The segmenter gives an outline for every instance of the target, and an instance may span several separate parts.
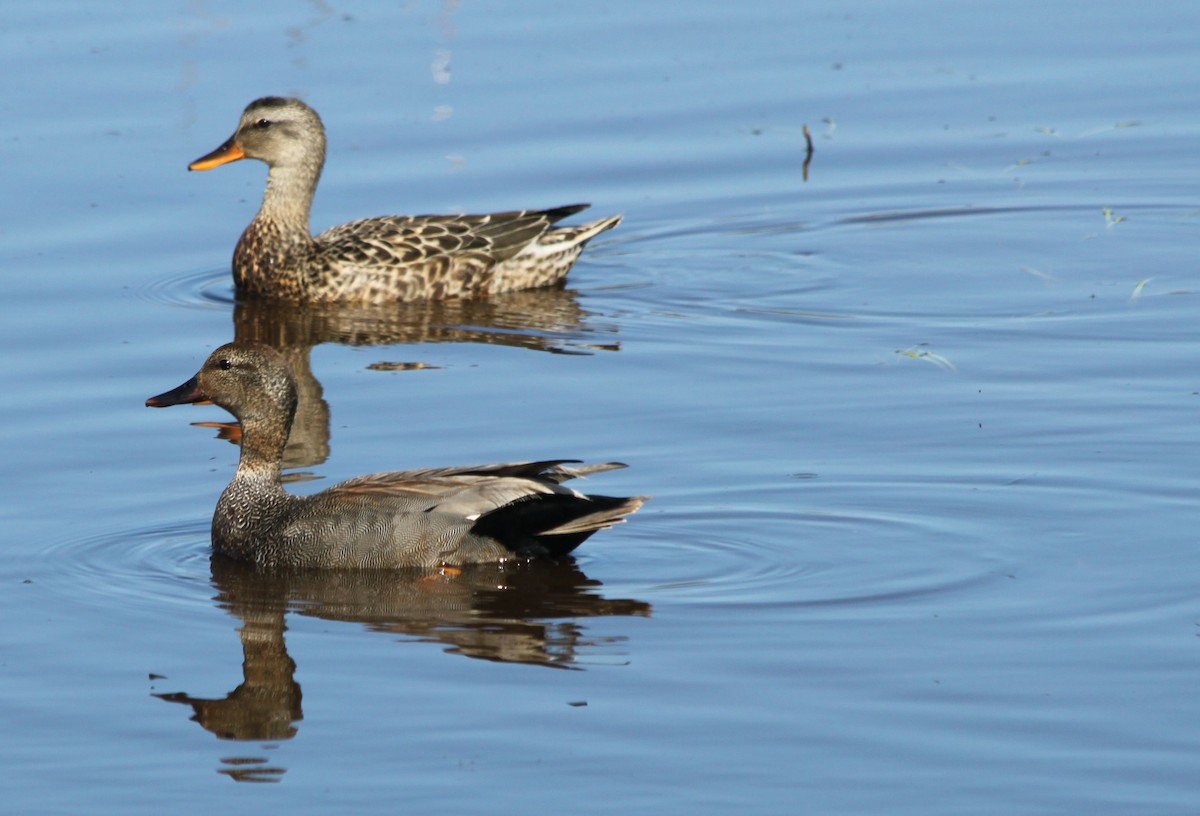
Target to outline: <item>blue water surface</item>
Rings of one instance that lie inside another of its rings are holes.
[[[0,795],[11,813],[395,812],[482,813],[1195,813],[1200,617],[1197,593],[1197,269],[1200,10],[1186,4],[831,2],[612,4],[417,2],[17,3],[0,29],[6,188],[0,255],[8,271],[0,312],[0,419],[7,430],[0,644]],[[585,483],[595,493],[654,496],[630,522],[589,539],[572,565],[507,567],[418,584],[397,575],[266,576],[209,558],[208,519],[237,459],[217,407],[148,411],[143,400],[189,378],[211,349],[237,336],[284,346],[306,389],[301,428],[288,452],[293,491],[308,492],[353,475],[394,468],[563,457],[630,464]],[[299,94],[323,115],[330,153],[312,217],[315,229],[373,214],[482,211],[591,202],[595,217],[621,212],[625,223],[591,244],[564,289],[458,304],[360,311],[268,308],[236,303],[228,271],[231,249],[259,203],[266,171],[250,161],[190,175],[185,166],[228,137],[244,104],[263,94]]]

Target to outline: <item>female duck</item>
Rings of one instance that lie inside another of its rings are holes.
[[[644,497],[622,498],[586,495],[560,485],[569,478],[621,467],[619,462],[569,467],[566,460],[439,468],[375,474],[346,481],[311,496],[296,496],[284,491],[281,481],[281,460],[297,403],[296,384],[284,358],[271,348],[258,344],[230,343],[215,350],[195,377],[173,390],[148,399],[147,406],[159,407],[210,400],[233,413],[242,423],[241,457],[234,477],[217,502],[212,524],[212,540],[215,551],[268,568],[423,568],[566,555],[596,531],[618,524],[642,505]]]
[[[621,222],[618,215],[577,226],[551,228],[554,223],[586,208],[587,204],[479,215],[387,216],[363,219],[334,227],[314,237],[310,231],[311,204],[325,160],[326,135],[318,113],[297,99],[265,97],[248,104],[233,136],[215,150],[191,163],[190,170],[206,170],[244,158],[261,159],[269,168],[266,191],[259,212],[241,236],[233,255],[233,277],[239,294],[302,302],[347,302],[372,304],[428,298],[472,297],[549,285],[563,279],[589,239]]]

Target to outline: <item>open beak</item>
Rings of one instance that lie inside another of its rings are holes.
[[[171,390],[147,399],[145,403],[147,407],[167,407],[175,405],[196,403],[210,401],[200,388],[197,377],[193,377],[188,381]]]
[[[235,142],[236,133],[216,149],[192,162],[188,167],[189,170],[208,170],[218,166],[245,158],[246,154]]]

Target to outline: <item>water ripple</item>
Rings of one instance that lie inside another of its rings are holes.
[[[200,309],[227,309],[236,302],[228,270],[204,270],[187,272],[156,280],[137,289],[136,294],[149,302]]]
[[[981,553],[975,535],[961,531],[938,529],[940,521],[901,515],[858,513],[839,514],[773,510],[732,510],[724,506],[640,518],[635,535],[646,539],[638,545],[636,565],[645,592],[657,605],[667,600],[744,608],[814,606],[858,607],[946,595],[999,579],[1003,573],[993,561]],[[905,541],[922,548],[920,556],[905,557]],[[943,542],[944,553],[930,552],[930,541]]]
[[[183,592],[180,585],[210,586],[209,522],[207,518],[184,524],[110,532],[51,544],[46,553],[46,562],[56,565],[77,598],[103,606],[117,599],[124,605],[150,606],[157,608],[182,604],[209,603],[210,592]]]

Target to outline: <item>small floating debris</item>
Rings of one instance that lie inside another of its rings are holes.
[[[806,143],[806,150],[805,157],[802,168],[803,181],[807,182],[809,177],[809,169],[813,158],[814,148],[812,136],[807,124],[805,123],[802,128],[802,132]]]
[[[905,357],[922,360],[933,364],[944,370],[955,372],[957,371],[956,367],[946,358],[926,349],[920,347],[927,344],[917,344],[919,345],[902,350],[896,350],[895,354]]]
[[[444,367],[421,362],[403,362],[381,361],[367,365],[367,370],[382,371],[399,371],[422,370],[428,369],[433,370],[440,369]]]

